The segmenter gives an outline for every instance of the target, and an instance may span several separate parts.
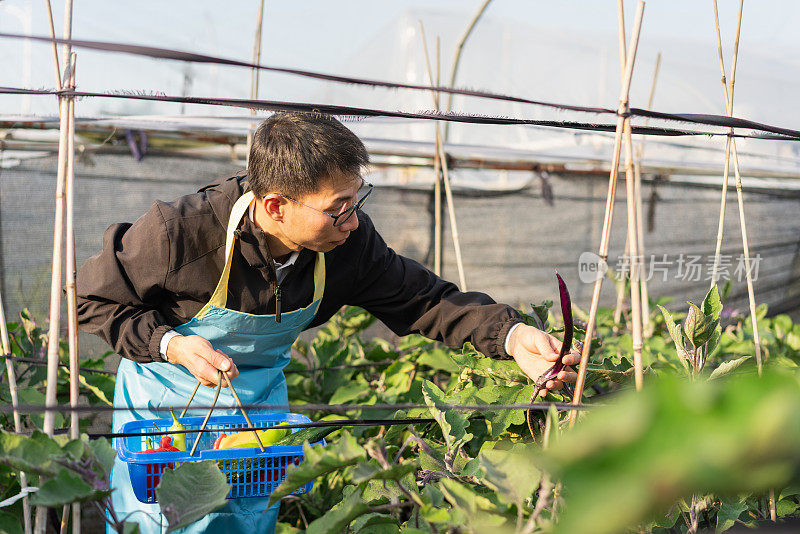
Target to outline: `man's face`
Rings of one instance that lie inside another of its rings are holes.
[[[319,190],[296,199],[306,205],[289,201],[284,206],[284,219],[281,225],[285,239],[288,239],[289,243],[284,242],[296,251],[305,248],[320,252],[327,252],[344,243],[350,233],[358,227],[358,217],[355,213],[341,225],[334,227],[332,218],[313,209],[333,215],[337,215],[353,205],[357,200],[357,195],[363,183],[361,177],[336,172],[320,180]]]

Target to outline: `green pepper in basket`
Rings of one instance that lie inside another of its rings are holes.
[[[185,433],[177,433],[173,435],[173,446],[178,449],[183,451],[187,450],[186,435]],[[180,431],[184,431],[185,427],[179,422],[172,410],[169,411],[173,419],[173,424],[167,430],[171,432]]]

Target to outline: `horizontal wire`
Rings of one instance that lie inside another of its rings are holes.
[[[182,51],[137,45],[100,41],[67,39],[6,33],[0,33],[0,37],[19,39],[28,39],[43,42],[65,44],[76,47],[109,52],[117,52],[160,59],[178,60],[188,62],[217,64],[243,67],[307,77],[339,83],[398,89],[405,89],[452,94],[535,105],[561,110],[587,113],[619,115],[619,111],[609,108],[581,106],[534,100],[520,97],[475,90],[395,82],[335,75],[297,69],[267,66],[253,63]],[[733,128],[748,128],[798,139],[800,135],[800,131],[769,125],[735,117],[710,114],[667,113],[638,108],[630,108],[624,115]]]
[[[227,431],[238,431],[267,430],[277,427],[291,429],[295,429],[356,426],[391,426],[405,424],[418,424],[435,422],[434,418],[402,418],[398,419],[357,419],[286,424],[281,423],[271,426],[223,427],[187,430],[162,430],[141,432],[93,433],[86,434],[91,439],[133,437],[214,432]],[[53,431],[59,434],[68,432],[70,428],[64,428]]]
[[[150,94],[134,94],[114,92],[108,93],[87,92],[68,90],[30,89],[10,87],[0,87],[0,94],[46,95],[80,98],[109,98],[222,106],[270,111],[290,111],[325,114],[358,119],[364,117],[388,117],[406,119],[432,120],[472,124],[534,126],[588,131],[616,132],[616,124],[512,118],[497,116],[434,111],[406,112],[325,104],[213,97],[191,97]],[[783,130],[792,134],[731,134],[728,130],[719,132],[686,130],[662,127],[640,126],[632,126],[632,133],[651,136],[726,136],[739,138],[795,141],[800,140],[800,131]]]
[[[101,93],[66,90],[34,89],[7,87],[0,87],[0,94],[16,94],[58,96],[82,98],[109,98],[208,105],[222,106],[271,111],[291,111],[317,113],[357,118],[364,117],[388,117],[410,119],[432,120],[475,124],[539,126],[595,131],[614,132],[617,124],[603,124],[578,122],[511,118],[507,117],[432,111],[410,112],[363,108],[326,104],[212,97],[167,96],[168,95],[112,92]],[[730,135],[726,132],[701,132],[666,128],[634,126],[632,131],[637,134],[678,136],[687,135]]]
[[[388,366],[395,362],[389,361],[376,362],[357,364],[322,367],[318,367],[302,369],[284,369],[284,374],[303,374],[327,371],[334,371],[351,369],[374,368]],[[7,355],[2,356],[12,361],[17,361],[34,365],[34,366],[47,367],[47,362],[39,359],[26,357],[19,357]],[[115,371],[83,367],[79,367],[79,372],[88,372],[113,376],[118,373]],[[60,361],[59,366],[68,370],[70,366]]]
[[[20,357],[9,355],[2,356],[2,357],[12,361],[16,361],[31,364],[35,366],[47,367],[47,361],[26,357]],[[88,372],[100,374],[110,375],[112,376],[118,374],[114,371],[84,367],[80,367],[77,369],[81,372]],[[59,362],[59,367],[69,370],[69,366],[63,362]]]
[[[101,41],[66,39],[6,33],[0,33],[0,37],[16,39],[26,39],[50,43],[65,44],[76,47],[108,52],[116,52],[159,59],[165,59],[189,62],[216,64],[243,67],[305,77],[338,83],[395,89],[408,89],[429,92],[434,91],[486,99],[528,104],[570,111],[604,114],[618,114],[614,109],[563,104],[542,101],[484,91],[378,80],[336,75],[305,70],[270,66],[183,51],[139,45]]]
[[[244,404],[240,408],[247,410],[257,410],[268,409],[279,412],[320,411],[335,413],[342,413],[354,410],[365,410],[369,411],[384,410],[430,409],[429,405],[413,403],[396,403],[394,404]],[[21,413],[66,412],[91,413],[125,411],[146,412],[159,412],[180,411],[184,409],[186,405],[174,406],[156,406],[122,407],[102,405],[84,406],[53,406],[29,404],[22,404],[17,406],[16,410]],[[597,404],[574,404],[567,402],[544,402],[546,403],[506,404],[441,404],[435,407],[442,410],[454,410],[486,412],[523,409],[546,410],[552,407],[562,410],[583,410],[601,406]],[[240,410],[239,405],[226,406],[192,405],[189,409],[194,411],[221,410]],[[14,410],[10,404],[0,405],[0,413],[12,413]]]

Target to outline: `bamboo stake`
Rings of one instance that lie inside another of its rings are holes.
[[[262,41],[263,18],[264,6],[264,0],[260,0],[257,17],[258,21],[254,39],[253,52],[253,63],[260,64]],[[259,81],[260,69],[251,68],[251,76],[250,99],[255,101],[258,97]],[[253,139],[253,131],[248,131],[247,138],[247,144],[246,159],[249,164],[249,154]],[[256,109],[250,109],[250,116],[256,116]],[[251,127],[255,125],[251,124]]]
[[[625,24],[623,0],[617,0],[618,36],[618,52],[620,59],[620,82],[624,83],[626,64],[626,47]],[[622,319],[622,314],[625,301],[626,287],[626,275],[628,266],[623,262],[622,268],[619,274],[621,283],[617,285],[617,297],[613,319],[614,324],[611,331],[616,335],[619,331],[619,324]],[[630,241],[627,232],[624,248],[624,252],[630,259]]]
[[[439,144],[434,140],[434,159],[433,163],[434,177],[434,273],[438,276],[442,276],[442,231],[441,188],[441,173],[439,153]],[[426,63],[430,75],[430,61],[428,53],[426,37],[422,20],[418,20]],[[436,84],[438,87],[439,81],[439,39],[437,35],[436,46],[436,65],[437,73]],[[438,91],[434,91],[434,107],[439,112],[440,95]]]
[[[51,406],[56,405],[56,391],[59,356],[58,352],[60,332],[60,296],[62,276],[62,251],[64,208],[64,186],[68,145],[68,138],[69,122],[67,98],[60,98],[60,133],[56,191],[56,198],[53,243],[53,258],[51,280],[51,290],[48,339],[46,393],[46,405]],[[37,509],[36,528],[37,534],[44,534],[46,526],[46,518],[47,508],[40,505]],[[52,438],[54,429],[54,412],[48,411],[44,413],[43,431]]]
[[[633,149],[629,119],[626,119],[626,125],[624,129],[625,152],[626,158],[626,199],[628,222],[629,250],[629,257],[631,273],[631,285],[632,346],[633,350],[635,386],[637,390],[641,390],[643,385],[642,336],[642,318],[639,269],[640,259],[638,251],[635,187],[635,178],[633,166]]]
[[[735,138],[729,137],[730,147],[732,149],[739,215],[746,272],[750,312],[753,325],[754,341],[759,375],[762,375],[762,359],[760,341],[756,316],[756,310],[747,233],[741,179]],[[738,52],[743,6],[743,0],[740,0],[736,35],[734,49],[734,58],[732,66],[730,92],[725,82],[725,70],[722,53],[721,40],[716,0],[713,0],[715,11],[715,19],[718,42],[718,46],[726,109],[728,116],[732,116],[733,110],[733,95],[735,80],[735,70],[738,57]],[[715,256],[715,265],[718,260]]]
[[[5,361],[13,412],[14,431],[19,434],[22,430],[20,414],[17,410],[18,403],[17,386],[16,378],[12,362],[8,357],[11,355],[11,349],[2,299],[2,295],[0,293],[0,342]],[[23,498],[23,519],[25,534],[31,534],[31,511],[28,495]],[[23,491],[27,489],[27,476],[24,471],[20,471],[20,487]]]
[[[462,37],[457,46],[451,75],[450,84],[451,88],[455,86],[456,79],[462,53],[465,44],[480,19],[488,7],[492,0],[485,0],[472,20],[465,33]],[[452,103],[453,95],[451,92],[448,96],[446,112],[452,111]],[[449,139],[449,122],[445,124],[444,135],[444,140]]]
[[[626,188],[627,226],[628,255],[630,264],[631,280],[630,286],[631,294],[632,347],[633,351],[635,386],[637,390],[641,390],[643,385],[642,338],[642,323],[639,272],[639,260],[637,231],[635,179],[633,165],[633,147],[630,120],[628,116],[624,118],[623,131],[626,161],[625,166]],[[626,53],[623,46],[625,38],[623,0],[618,0],[619,33],[620,39],[620,65],[626,65]]]
[[[628,98],[645,5],[645,1],[641,0],[638,3],[634,26],[626,58],[626,75],[621,88],[612,165],[609,178],[609,186],[600,245],[598,254],[603,262],[607,261],[617,175],[619,171],[619,164],[625,115],[628,111]],[[573,404],[579,404],[582,396],[588,362],[592,336],[593,336],[603,277],[598,277],[594,286],[589,316],[586,327],[586,333],[573,399]],[[577,417],[577,410],[570,410],[570,426],[574,425]]]
[[[443,177],[444,189],[448,207],[448,211],[459,279],[459,284],[461,292],[466,292],[467,289],[461,253],[460,242],[454,208],[454,203],[450,186],[448,166],[444,152],[440,126],[437,121],[436,128],[436,156],[440,163]],[[424,28],[420,22],[421,33],[425,55],[427,70],[431,85],[433,88],[434,80],[425,38]],[[436,102],[435,91],[431,90],[431,94],[435,106]]]
[[[77,304],[76,286],[75,282],[76,272],[76,261],[73,208],[74,204],[74,130],[75,126],[74,115],[75,99],[69,99],[68,112],[70,119],[69,126],[68,147],[65,191],[66,195],[66,291],[68,323],[69,368],[70,386],[70,407],[77,407],[79,398],[79,358]],[[80,534],[80,504],[75,502],[72,506],[73,525],[72,530],[74,534]],[[74,410],[71,414],[70,439],[79,439],[79,415]],[[69,86],[70,90],[75,90],[76,68],[76,55],[74,51],[70,56],[71,73]],[[63,513],[65,518],[69,514]],[[61,532],[65,532],[65,525]]]
[[[644,258],[644,240],[642,206],[641,181],[641,172],[644,149],[644,137],[638,147],[638,151],[634,167],[635,177],[635,188],[637,231],[637,236],[639,248],[639,254]],[[650,321],[650,315],[649,296],[646,276],[641,276],[641,285],[642,319],[643,336],[647,338],[651,337],[653,332],[653,326]],[[647,110],[651,109],[653,103],[656,85],[660,68],[661,58],[661,51],[657,55],[648,101]],[[649,122],[649,116],[644,123],[646,127]],[[642,266],[644,269],[644,262]]]
[[[454,201],[452,195],[446,158],[444,151],[442,138],[438,123],[437,125],[436,137],[439,148],[439,158],[442,171],[445,195],[447,201],[449,220],[451,226],[453,243],[457,266],[461,291],[466,292],[467,290],[459,237],[454,208]]]
[[[434,273],[438,276],[442,276],[442,199],[441,174],[438,151],[438,145],[436,145],[434,156]],[[440,52],[439,39],[437,35],[436,44],[436,85],[440,86]],[[436,91],[435,102],[435,110],[440,111],[440,93]]]
[[[57,43],[53,40],[52,45],[54,60],[54,66],[58,89],[61,90],[62,88],[59,57],[58,56]],[[46,3],[50,34],[51,38],[55,39],[55,30],[51,4],[50,0],[46,0]]]
[[[58,376],[60,325],[60,296],[62,277],[62,242],[64,235],[64,195],[69,147],[69,137],[70,123],[73,119],[69,113],[69,99],[62,97],[59,100],[60,122],[60,131],[58,161],[53,246],[53,261],[52,268],[47,360],[46,405],[51,406],[56,405],[56,389]],[[70,39],[72,32],[72,0],[65,0],[64,23],[64,39]],[[44,534],[47,526],[47,507],[39,506],[36,514],[35,533]],[[53,436],[55,412],[49,411],[44,413],[43,430],[48,436]],[[70,59],[71,48],[67,43],[63,48],[65,61],[64,76],[65,81],[71,78]]]
[[[756,314],[756,309],[745,217],[741,177],[739,168],[738,155],[735,139],[730,135],[726,142],[726,153],[719,224],[713,272],[711,285],[715,284],[720,255],[722,238],[729,171],[730,152],[733,151],[734,172],[736,183],[737,200],[745,263],[749,305],[753,330],[755,348],[759,377],[763,370],[759,335]],[[738,14],[731,71],[730,90],[727,83],[723,55],[717,1],[713,0],[719,61],[727,115],[732,117],[736,67],[737,66],[743,8],[743,0],[740,0]],[[774,523],[777,519],[776,504],[774,489],[769,490],[769,506],[770,518]]]
[[[721,252],[724,229],[724,222],[726,211],[726,203],[728,187],[730,164],[731,143],[732,137],[728,136],[726,140],[725,157],[725,163],[723,171],[723,179],[720,206],[720,213],[713,268],[710,287],[718,281],[717,275]],[[718,12],[717,0],[713,0],[713,5],[714,11],[719,60],[722,69],[721,78],[725,92],[726,106],[726,111],[728,111],[728,87],[725,72]],[[733,94],[736,68],[738,56],[738,42],[741,17],[741,12],[742,4],[740,4],[740,15],[737,27],[737,31],[735,43],[734,58],[732,66],[732,79],[730,95],[730,106],[732,111],[733,101]]]

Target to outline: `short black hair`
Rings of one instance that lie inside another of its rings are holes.
[[[290,196],[301,196],[318,190],[320,178],[338,171],[348,175],[359,176],[370,161],[365,146],[357,136],[333,117],[318,113],[280,112],[272,115],[259,126],[254,133],[248,163],[248,177],[251,189],[257,196],[262,197],[271,192],[277,192]]]

